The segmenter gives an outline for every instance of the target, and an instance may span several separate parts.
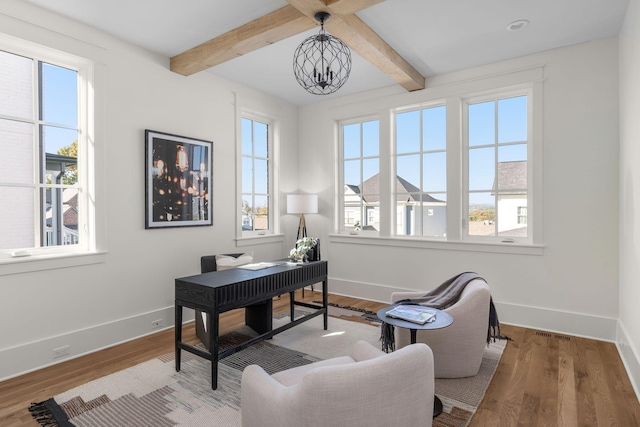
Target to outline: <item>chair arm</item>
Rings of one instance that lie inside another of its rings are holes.
[[[356,342],[352,350],[351,354],[351,358],[357,362],[363,361],[371,359],[385,355],[386,353],[367,342],[362,340]]]
[[[286,404],[286,392],[287,388],[274,379],[258,365],[249,365],[243,371],[241,383],[241,405],[242,409],[241,414],[243,427],[276,427],[289,425],[282,417],[289,413],[283,409],[280,403]]]

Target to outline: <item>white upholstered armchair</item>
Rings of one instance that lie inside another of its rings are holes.
[[[270,376],[258,365],[249,365],[243,372],[241,388],[242,427],[324,427],[347,426],[351,427],[400,426],[432,426],[434,392],[433,355],[428,346],[421,344],[409,346],[392,353],[385,353],[365,341],[359,341],[354,346],[351,356],[338,357],[283,371]]]
[[[454,320],[453,324],[443,329],[417,331],[417,342],[426,344],[432,349],[434,357],[434,370],[436,378],[456,378],[474,376],[478,373],[482,360],[483,353],[486,346],[489,321],[490,291],[488,284],[483,279],[475,279],[468,284],[463,291],[459,300],[452,306],[443,310],[452,315]],[[410,344],[410,331],[406,329],[395,327],[395,337],[396,349]],[[397,292],[392,294],[391,303],[404,299],[410,299],[422,297],[427,292]]]

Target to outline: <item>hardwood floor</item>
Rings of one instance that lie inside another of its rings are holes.
[[[491,426],[616,426],[625,427],[640,426],[640,407],[615,346],[608,343],[505,325],[501,332],[514,340],[508,343],[496,372],[480,407],[472,420],[470,427]],[[91,380],[110,374],[166,353],[173,351],[173,328],[161,332],[9,380],[0,383],[0,427],[27,426],[38,427],[27,409],[31,402],[41,401]],[[222,314],[220,329],[222,334],[244,325],[242,309]],[[386,304],[330,295],[330,302],[375,311]],[[193,343],[197,342],[193,323],[184,328],[183,340]],[[274,311],[286,311],[288,307],[288,295],[274,301]],[[304,301],[318,299],[320,295],[306,290]]]

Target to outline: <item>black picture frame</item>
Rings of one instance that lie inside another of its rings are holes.
[[[209,141],[150,130],[145,130],[145,229],[177,227],[204,226],[213,226],[212,212],[213,142]]]

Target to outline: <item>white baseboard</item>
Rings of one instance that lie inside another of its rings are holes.
[[[618,322],[616,345],[636,395],[636,396],[640,401],[640,357],[637,350],[628,336],[626,329],[622,323]]]
[[[173,327],[175,316],[174,306],[160,309],[107,323],[81,329],[64,334],[0,350],[0,381],[2,381],[88,354]],[[54,349],[59,349],[68,346],[68,354],[58,358],[54,358]],[[192,310],[185,310],[184,321],[193,320]],[[151,323],[161,319],[162,325],[154,329]]]
[[[617,319],[575,313],[571,313],[543,308],[505,303],[493,300],[501,323],[554,332],[604,341],[615,342],[616,338]],[[334,279],[330,279],[329,289],[331,293],[371,300],[381,302],[389,302],[392,293],[398,291],[412,291],[411,289],[397,288],[382,285]]]
[[[615,343],[617,319],[549,309],[545,308],[505,303],[494,301],[501,323],[564,334]]]

